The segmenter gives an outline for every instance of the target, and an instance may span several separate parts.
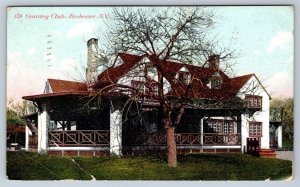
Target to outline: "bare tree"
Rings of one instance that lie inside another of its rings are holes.
[[[157,85],[157,95],[153,96],[159,105],[159,111],[166,132],[167,144],[167,158],[169,166],[175,167],[177,163],[177,155],[175,137],[175,129],[181,119],[186,107],[194,107],[199,108],[224,106],[223,98],[208,102],[200,100],[196,100],[188,95],[190,87],[190,83],[196,78],[192,76],[185,86],[178,86],[179,82],[176,78],[165,71],[164,64],[168,61],[179,61],[183,63],[201,66],[206,66],[209,57],[214,55],[225,62],[227,60],[236,57],[236,52],[226,48],[222,48],[211,34],[214,28],[214,21],[215,13],[213,9],[201,7],[165,7],[160,9],[154,8],[117,8],[113,9],[113,19],[107,23],[108,28],[106,34],[99,30],[107,40],[105,51],[106,54],[110,55],[124,52],[148,57],[150,61],[145,64],[139,64],[141,73],[145,70],[145,67],[150,67],[155,69],[157,73],[157,80],[153,80],[145,73],[142,78]],[[130,86],[117,83],[111,79],[111,84],[101,88],[99,91],[100,95],[104,90],[130,90],[134,93],[130,99],[125,103],[130,106],[134,102],[140,101],[141,91],[139,86]],[[164,91],[171,88],[172,94]],[[127,74],[128,77],[137,75],[131,75]],[[227,67],[232,68],[229,64]]]

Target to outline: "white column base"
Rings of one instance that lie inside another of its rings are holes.
[[[30,130],[26,124],[25,129],[25,150],[28,151],[29,151],[29,132]]]
[[[277,136],[278,148],[282,148],[282,126],[279,126],[277,129]]]
[[[110,116],[110,154],[113,155],[119,156],[122,155],[122,112],[119,110],[113,110],[115,111],[111,111]]]
[[[38,153],[47,153],[48,141],[48,127],[50,122],[50,118],[47,110],[47,106],[44,102],[41,106],[42,109],[43,110],[38,112]]]

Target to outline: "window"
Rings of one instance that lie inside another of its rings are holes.
[[[224,121],[224,133],[234,133],[234,122],[232,121]]]
[[[261,96],[251,95],[246,95],[245,100],[246,102],[245,103],[247,108],[262,108],[262,98]]]
[[[220,74],[218,73],[220,72],[215,72],[210,79],[211,83],[211,88],[214,89],[220,89],[223,82],[222,83],[222,78]]]
[[[208,127],[210,127],[213,131],[215,133],[235,133],[236,122],[232,120],[215,119],[212,119],[208,121]]]
[[[148,99],[156,99],[153,97],[158,96],[158,85],[156,83],[152,83],[144,88],[146,89],[145,93],[145,98]]]
[[[262,122],[260,122],[250,121],[249,124],[249,137],[262,137]]]
[[[156,84],[151,84],[150,88],[151,94],[151,95],[156,96],[158,96],[158,85]]]
[[[131,84],[134,89],[132,94],[144,94],[145,89],[144,86],[145,83],[142,81],[133,81],[135,80],[131,81]]]
[[[178,73],[178,77],[179,81],[183,83],[184,85],[188,85],[191,79],[191,76],[189,72],[185,72],[181,71],[179,72]]]
[[[214,77],[216,78],[212,78],[211,83],[211,87],[214,89],[219,89],[221,87],[222,81],[220,78]]]
[[[156,70],[153,65],[154,64],[149,63],[151,62],[145,62],[147,63],[146,67],[147,75],[155,75],[156,74]]]

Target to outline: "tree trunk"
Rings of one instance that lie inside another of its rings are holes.
[[[168,166],[172,167],[176,167],[177,163],[177,153],[175,137],[175,128],[174,126],[170,126],[166,128],[167,144],[167,158]]]
[[[175,126],[172,126],[172,122],[171,122],[169,106],[168,107],[164,97],[163,88],[164,88],[162,71],[160,66],[155,66],[157,67],[158,75],[158,81],[159,85],[158,90],[158,98],[160,105],[160,113],[159,117],[161,117],[163,125],[164,125],[166,131],[167,149],[167,158],[168,166],[172,167],[176,167],[177,165],[177,151],[174,133],[175,133]],[[158,58],[156,57],[153,62],[156,64],[159,62]]]

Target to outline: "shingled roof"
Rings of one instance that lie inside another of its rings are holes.
[[[123,63],[119,65],[114,67],[110,67],[98,76],[98,83],[102,86],[108,85],[112,83],[116,83],[118,80],[118,79],[122,77],[136,65],[144,56],[141,56],[123,53],[119,53],[119,57],[122,59]]]
[[[64,80],[52,79],[48,79],[48,82],[51,87],[53,93],[64,92],[68,92],[83,91],[87,91],[87,87],[85,83],[81,82],[70,81]]]
[[[168,94],[170,96],[198,98],[209,98],[213,99],[226,98],[230,98],[236,96],[239,91],[254,74],[250,74],[232,78],[229,77],[221,70],[198,66],[171,61],[165,61],[161,63],[162,65],[162,70],[165,77],[171,85],[171,89]],[[111,67],[107,69],[97,77],[97,82],[94,86],[95,90],[103,87],[117,83],[119,79],[123,77],[141,61],[147,55],[136,55],[124,53],[119,53],[122,63],[116,66]],[[69,81],[54,79],[48,79],[48,83],[51,87],[52,93],[42,94],[22,97],[25,99],[30,100],[40,98],[70,95],[86,95],[90,93],[87,88],[86,84],[82,82]],[[176,73],[184,66],[191,74],[193,78],[191,83],[188,86],[183,84],[175,79]],[[215,72],[218,72],[222,79],[222,86],[218,89],[211,89],[206,85]]]
[[[85,83],[81,82],[71,81],[55,79],[48,79],[47,83],[50,85],[52,92],[52,93],[37,94],[37,95],[24,96],[21,98],[28,100],[32,100],[47,98],[60,96],[75,95],[80,96],[89,94],[89,92]]]
[[[165,61],[161,63],[162,65],[162,70],[165,77],[171,84],[172,88],[168,94],[173,95],[189,97],[204,98],[225,98],[232,97],[236,96],[238,92],[254,74],[250,74],[238,77],[231,78],[226,75],[222,70],[218,70],[214,69],[187,64],[177,62],[173,61]],[[135,66],[140,60],[146,56],[133,55],[133,54],[120,53],[119,56],[122,59],[123,63],[117,66],[108,68],[108,69],[98,76],[98,81],[95,88],[100,88],[115,83],[128,72],[135,67]],[[177,72],[184,67],[192,74],[193,80],[190,84],[188,88],[179,81],[174,81]],[[223,82],[221,88],[217,89],[211,89],[206,85],[211,77],[216,72],[218,72],[222,78]]]

